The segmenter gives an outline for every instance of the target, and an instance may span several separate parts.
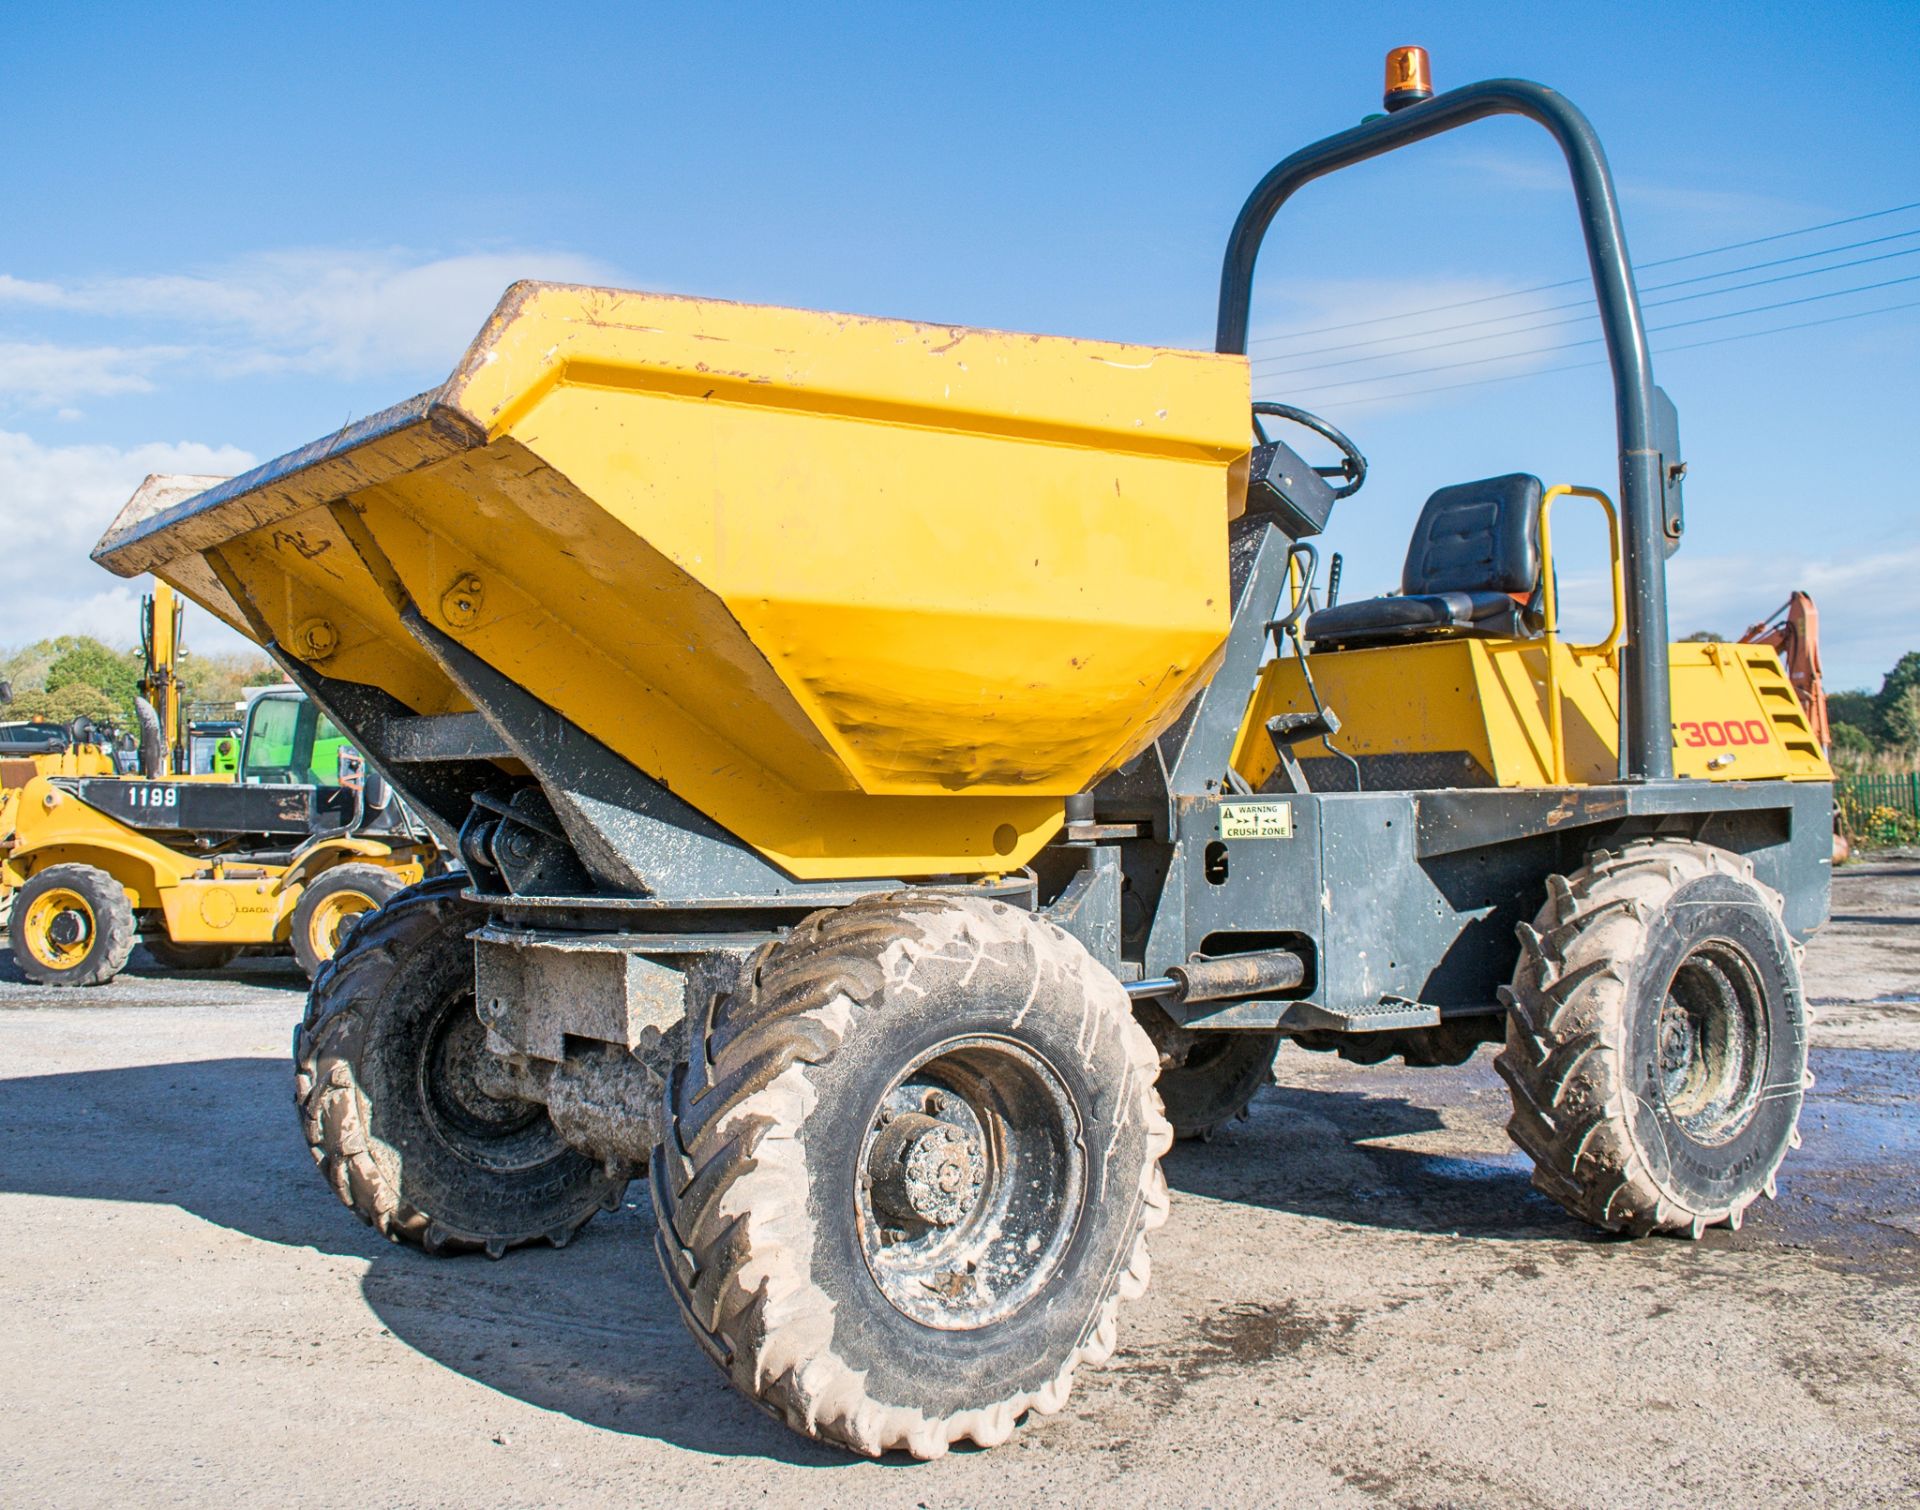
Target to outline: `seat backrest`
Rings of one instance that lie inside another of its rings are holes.
[[[1409,596],[1454,592],[1532,593],[1539,579],[1538,522],[1543,489],[1539,478],[1526,474],[1510,474],[1439,489],[1426,502],[1412,538],[1403,570],[1402,593]]]

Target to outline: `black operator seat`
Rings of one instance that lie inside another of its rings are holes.
[[[1535,632],[1526,607],[1540,587],[1539,516],[1543,490],[1539,478],[1525,474],[1512,474],[1439,489],[1428,499],[1414,532],[1404,566],[1401,595],[1353,601],[1316,611],[1306,619],[1303,635],[1319,649],[1353,648],[1458,636],[1523,637]]]

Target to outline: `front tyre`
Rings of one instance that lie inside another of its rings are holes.
[[[15,963],[29,980],[45,986],[90,986],[108,983],[126,967],[137,939],[135,917],[126,889],[109,874],[85,864],[60,864],[35,873],[16,892],[9,922],[10,945]]]
[[[616,1208],[628,1181],[563,1142],[541,1104],[496,1098],[486,1088],[484,1030],[474,1010],[472,949],[467,936],[480,920],[480,910],[460,899],[468,878],[461,873],[416,885],[357,927],[314,982],[304,1022],[295,1037],[296,1096],[309,1149],[341,1201],[384,1235],[439,1253],[480,1250],[497,1259],[511,1247],[541,1239],[562,1247],[597,1210]]]
[[[817,914],[749,960],[736,990],[711,1001],[670,1088],[664,1138],[651,1163],[661,1265],[690,1330],[739,1389],[799,1432],[871,1455],[897,1448],[930,1459],[964,1438],[988,1447],[1006,1439],[1023,1412],[1060,1410],[1077,1368],[1112,1353],[1119,1302],[1143,1293],[1149,1272],[1145,1233],[1165,1220],[1168,1200],[1158,1161],[1172,1140],[1153,1088],[1157,1057],[1118,984],[1064,931],[1000,902],[914,891]]]
[[[1775,1172],[1789,1148],[1798,1145],[1797,1121],[1809,1076],[1797,948],[1783,926],[1781,897],[1755,879],[1750,861],[1702,843],[1664,839],[1630,843],[1619,854],[1598,853],[1573,877],[1553,879],[1547,905],[1531,927],[1521,925],[1522,956],[1508,993],[1508,1038],[1495,1063],[1513,1093],[1512,1138],[1535,1162],[1534,1184],[1573,1214],[1611,1232],[1699,1234],[1719,1222],[1737,1227],[1755,1197],[1773,1192]]]

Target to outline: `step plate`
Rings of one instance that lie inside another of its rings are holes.
[[[1220,1004],[1219,1009],[1187,1018],[1182,1025],[1192,1031],[1215,1030],[1276,1029],[1285,1032],[1325,1031],[1359,1033],[1438,1026],[1442,1018],[1439,1008],[1396,999],[1390,999],[1350,1012],[1333,1011],[1309,1001],[1252,1000]]]

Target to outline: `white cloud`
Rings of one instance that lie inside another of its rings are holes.
[[[66,346],[45,342],[0,342],[0,398],[11,397],[34,407],[47,407],[64,404],[71,399],[151,391],[153,371],[185,355],[183,347]]]
[[[88,633],[114,644],[130,644],[138,632],[135,613],[140,586],[118,580],[88,559],[97,538],[148,472],[232,474],[248,469],[256,458],[233,446],[154,443],[125,448],[103,445],[44,446],[24,434],[0,430],[0,539],[5,539],[7,590],[0,594],[0,645],[17,646],[60,633]],[[196,614],[191,642],[204,649],[227,648],[234,637],[204,614]]]
[[[73,402],[153,391],[169,385],[267,372],[425,381],[449,371],[508,285],[522,278],[592,282],[616,281],[606,266],[569,253],[533,250],[434,257],[400,251],[305,249],[244,256],[204,270],[131,277],[39,281],[0,273],[0,313],[14,327],[0,344],[0,407],[78,417]],[[195,444],[46,445],[23,433],[0,430],[0,536],[7,544],[6,590],[0,594],[0,645],[18,645],[53,634],[84,631],[123,645],[134,637],[138,587],[119,585],[87,556],[102,530],[148,472],[237,473],[256,459],[236,447]],[[211,650],[236,639],[205,615],[195,615],[194,643]]]
[[[1920,649],[1920,602],[1909,585],[1920,575],[1920,541],[1890,542],[1872,554],[1824,559],[1791,553],[1702,555],[1683,547],[1667,564],[1669,628],[1675,638],[1703,631],[1734,639],[1786,602],[1794,590],[1810,593],[1820,613],[1820,645],[1827,690],[1876,689],[1887,670],[1907,651]],[[1607,579],[1595,571],[1561,572],[1559,590],[1562,630],[1574,642],[1591,642],[1604,636],[1611,616]]]
[[[0,390],[46,405],[74,396],[136,391],[150,387],[157,366],[198,367],[220,375],[252,371],[314,372],[344,377],[449,370],[508,285],[521,278],[593,282],[610,280],[610,270],[592,259],[555,251],[498,252],[426,259],[409,253],[311,249],[255,254],[204,271],[53,283],[0,275],[0,306],[52,317],[99,318],[187,337],[178,343],[137,347],[91,347],[24,344],[0,348]]]
[[[62,297],[62,290],[55,284],[17,279],[10,275],[0,274],[0,302],[30,305],[57,305]]]
[[[1826,559],[1794,552],[1692,556],[1683,548],[1668,564],[1670,620],[1677,635],[1701,628],[1738,636],[1761,614],[1785,603],[1795,589],[1810,593],[1820,611],[1821,652],[1829,690],[1878,686],[1880,678],[1906,651],[1920,649],[1920,603],[1911,586],[1920,573],[1920,541],[1888,541],[1875,550]]]
[[[117,647],[127,648],[138,640],[138,601],[148,587],[128,582],[78,598],[36,589],[27,594],[25,606],[32,612],[33,626],[31,636],[21,634],[8,637],[4,642],[10,649],[43,638],[52,638],[64,635],[89,635]]]
[[[1809,592],[1820,612],[1820,645],[1828,691],[1873,688],[1903,653],[1920,647],[1920,605],[1907,586],[1920,571],[1920,544],[1905,544],[1869,558],[1831,559],[1770,555],[1690,555],[1684,549],[1668,563],[1669,628],[1676,637],[1703,631],[1736,639],[1764,615],[1785,604],[1793,590]],[[1564,590],[1568,600],[1586,605],[1566,615],[1571,634],[1599,634],[1606,613],[1590,605],[1604,602],[1605,586],[1600,577],[1567,577]]]

